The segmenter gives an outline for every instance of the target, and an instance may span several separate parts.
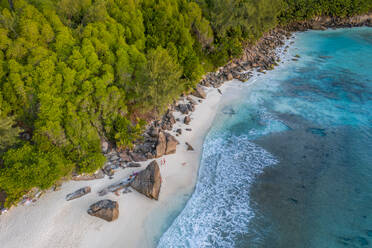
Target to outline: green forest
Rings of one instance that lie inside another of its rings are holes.
[[[105,158],[101,152],[100,142],[104,138],[123,148],[130,148],[143,131],[146,119],[162,114],[168,105],[179,95],[192,89],[206,72],[211,71],[242,53],[242,44],[253,43],[265,32],[278,25],[306,19],[321,15],[346,17],[367,12],[372,9],[372,0],[0,0],[0,187],[8,196],[6,206],[14,202],[33,187],[44,189],[48,188],[61,178],[73,173],[93,172],[104,164]]]

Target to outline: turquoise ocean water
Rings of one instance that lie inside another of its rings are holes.
[[[274,70],[261,75],[239,90],[236,97],[222,106],[204,143],[197,184],[193,193],[175,217],[171,219],[158,242],[158,247],[230,247],[303,248],[372,247],[372,27],[321,31],[312,31],[296,34],[295,42],[289,49],[287,58],[300,54],[299,61],[287,60]]]

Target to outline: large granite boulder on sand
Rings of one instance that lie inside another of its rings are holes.
[[[166,148],[165,155],[172,154],[176,152],[176,147],[179,143],[177,139],[173,136],[167,133],[166,134]]]
[[[160,157],[164,155],[172,154],[176,152],[176,147],[179,143],[175,137],[168,133],[160,132],[158,136],[158,139],[155,152],[155,156],[156,158]]]
[[[202,87],[199,85],[197,85],[195,89],[196,90],[192,92],[192,96],[193,95],[197,97],[205,99],[206,98],[206,94]]]
[[[117,219],[119,215],[119,206],[117,202],[106,199],[97,202],[91,205],[87,212],[90,215],[101,218],[109,222]]]
[[[88,185],[87,187],[81,188],[78,190],[74,192],[69,194],[66,196],[66,200],[68,201],[79,198],[91,192],[91,189]]]
[[[155,159],[154,161],[153,161],[149,164],[145,170],[143,170],[137,174],[135,178],[131,183],[131,187],[140,193],[141,193],[152,199],[158,200],[161,184],[162,178],[161,180],[160,169]]]
[[[158,136],[157,144],[156,146],[155,157],[157,158],[163,156],[165,154],[167,142],[166,141],[166,137],[164,133],[165,132],[160,132]]]

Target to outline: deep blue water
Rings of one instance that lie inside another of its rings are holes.
[[[296,34],[295,42],[288,51],[288,59],[299,53],[299,62],[289,59],[274,70],[251,81],[236,90],[236,97],[222,106],[205,140],[197,184],[194,192],[178,216],[169,223],[169,227],[159,240],[158,247],[228,247],[301,248],[372,247],[372,27],[321,31],[312,31]]]

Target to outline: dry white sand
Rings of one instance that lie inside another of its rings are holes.
[[[107,186],[128,176],[133,172],[142,170],[150,161],[142,162],[142,168],[118,169],[113,180],[106,178],[97,180],[76,182],[72,181],[63,184],[62,189],[56,192],[48,192],[36,202],[26,206],[20,206],[13,208],[7,213],[0,217],[0,246],[4,248],[56,248],[103,247],[107,248],[126,247],[153,247],[154,235],[159,234],[163,219],[178,207],[183,196],[191,194],[195,186],[204,138],[212,123],[221,99],[221,95],[215,88],[206,88],[207,98],[197,105],[195,110],[191,115],[191,124],[187,125],[177,122],[172,130],[182,127],[183,131],[182,135],[176,137],[180,143],[175,154],[165,156],[166,165],[161,166],[162,183],[159,201],[149,199],[135,191],[117,196],[111,193],[103,197],[99,197],[97,192]],[[110,223],[87,214],[87,210],[91,204],[102,199],[110,199],[119,202],[119,219]],[[93,189],[91,193],[78,199],[67,202],[64,196],[84,186],[89,186]],[[226,83],[219,89],[223,92],[233,84]],[[191,143],[195,151],[188,151],[185,142]],[[183,115],[175,112],[175,118],[179,117],[183,123]],[[191,128],[193,131],[186,131],[185,128]],[[160,159],[157,160],[160,166]]]

